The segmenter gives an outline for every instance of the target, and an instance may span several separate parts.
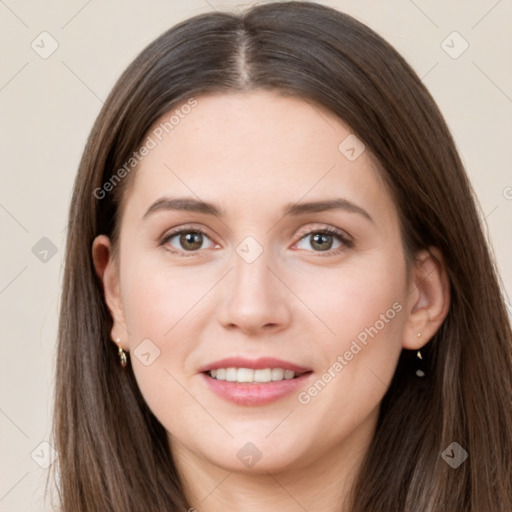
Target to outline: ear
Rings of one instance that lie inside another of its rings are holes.
[[[96,273],[103,284],[103,290],[106,303],[113,320],[111,335],[113,341],[120,339],[121,341],[120,346],[126,351],[128,351],[127,332],[123,305],[121,299],[119,273],[118,262],[113,256],[112,250],[109,238],[105,235],[99,235],[94,240],[92,246],[92,256]]]
[[[412,270],[411,283],[408,295],[407,305],[408,317],[404,328],[402,345],[405,349],[418,350],[429,342],[440,327],[448,313],[450,305],[450,285],[441,251],[433,246],[426,250],[421,251],[416,255],[414,267]]]

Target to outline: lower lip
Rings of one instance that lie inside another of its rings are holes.
[[[201,374],[206,383],[212,391],[220,397],[237,405],[250,406],[256,406],[268,404],[276,401],[296,391],[305,385],[306,381],[312,376],[311,372],[302,375],[296,378],[278,381],[273,381],[266,383],[242,383],[218,380],[209,376],[205,373]]]

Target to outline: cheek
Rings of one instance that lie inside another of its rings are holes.
[[[197,359],[193,357],[201,347],[201,341],[215,312],[212,301],[215,296],[215,285],[226,269],[214,270],[206,265],[201,268],[195,265],[181,266],[170,263],[161,257],[155,258],[133,252],[125,256],[121,274],[123,304],[133,369],[144,397],[150,405],[154,402],[167,409],[169,397],[179,398],[183,393],[179,383],[187,385],[189,379],[197,373]],[[190,403],[190,396],[183,396],[183,406]],[[167,396],[167,405],[160,403]]]
[[[123,290],[123,300],[130,345],[130,356],[135,377],[140,390],[148,406],[163,425],[172,431],[179,430],[182,425],[181,414],[193,416],[198,414],[196,404],[187,391],[188,387],[188,378],[195,372],[189,360],[190,353],[197,349],[200,340],[198,318],[201,314],[203,305],[200,301],[209,288],[206,282],[197,280],[192,269],[163,267],[146,262],[141,266],[135,261],[130,263],[127,259],[125,280]],[[176,409],[180,411],[180,415],[175,414]]]
[[[406,289],[405,272],[405,263],[399,257],[376,252],[363,258],[354,257],[345,265],[340,265],[339,269],[333,269],[328,272],[324,269],[310,270],[308,279],[298,281],[295,290],[298,296],[302,297],[311,310],[325,326],[323,339],[328,342],[327,346],[336,346],[356,337],[360,333],[375,325],[379,332],[395,333],[400,330],[402,316],[399,312],[403,307],[404,293]],[[329,331],[332,336],[329,343]],[[364,334],[360,337],[364,342]]]
[[[127,329],[134,338],[142,336],[155,338],[155,342],[172,337],[173,329],[182,328],[181,322],[190,323],[190,318],[194,316],[194,309],[208,289],[208,280],[199,280],[197,271],[192,268],[172,268],[155,262],[149,258],[144,261],[131,261],[127,258],[122,290],[124,311],[127,324]]]
[[[319,272],[313,276],[315,286],[304,287],[297,293],[307,297],[309,307],[324,324],[323,335],[317,339],[315,350],[321,357],[320,383],[303,393],[301,403],[317,402],[318,407],[325,406],[345,414],[350,410],[355,417],[376,406],[384,394],[393,376],[401,349],[402,333],[405,320],[404,302],[406,290],[405,262],[395,254],[376,253],[371,257],[355,260],[353,265],[347,266],[329,274]]]

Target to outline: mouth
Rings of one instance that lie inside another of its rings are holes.
[[[265,405],[285,397],[297,391],[308,383],[313,372],[312,370],[289,362],[273,358],[261,358],[253,361],[241,358],[227,358],[208,365],[199,370],[208,389],[219,397],[236,405],[251,406]]]

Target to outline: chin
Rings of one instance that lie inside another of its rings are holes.
[[[277,435],[275,439],[266,439],[260,432],[253,435],[237,436],[233,439],[225,440],[221,442],[200,447],[199,453],[202,459],[206,459],[214,465],[228,471],[241,473],[254,474],[276,473],[300,467],[300,454],[297,450],[297,446],[301,446],[301,453],[304,448],[303,440],[287,437],[287,442],[283,442]],[[305,460],[302,465],[307,465]]]

